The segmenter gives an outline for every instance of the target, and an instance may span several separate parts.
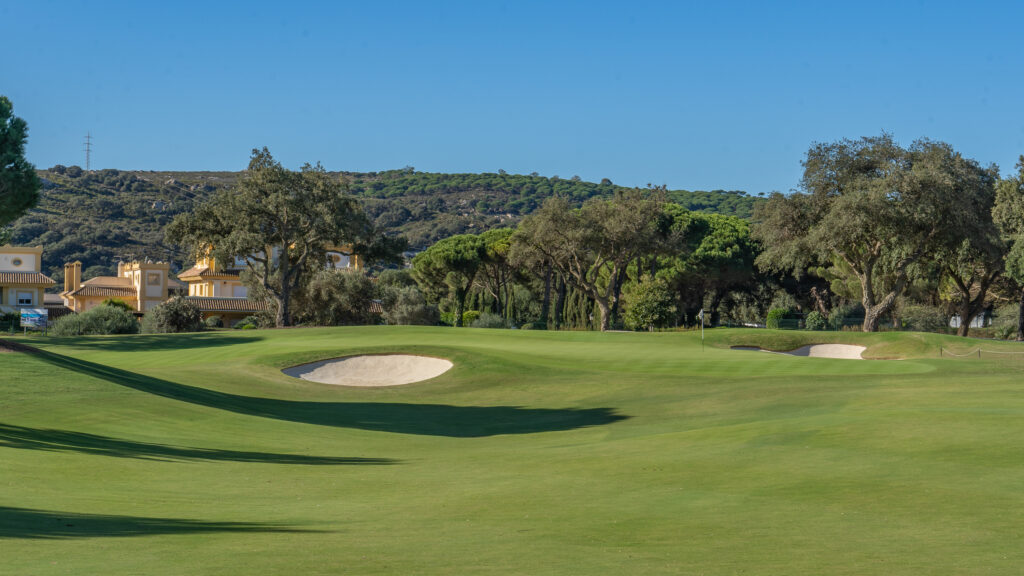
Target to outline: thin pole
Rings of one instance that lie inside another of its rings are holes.
[[[701,324],[701,333],[702,353],[704,350],[704,312],[701,308],[699,315],[700,320]]]

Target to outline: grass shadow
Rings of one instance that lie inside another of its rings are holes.
[[[106,537],[126,537],[171,534],[227,532],[316,532],[312,530],[296,529],[273,524],[238,522],[208,522],[199,520],[71,513],[0,506],[0,539],[60,539]]]
[[[53,338],[51,343],[81,349],[114,350],[121,352],[190,349],[246,344],[262,340],[262,337],[248,334],[240,335],[231,333],[201,332],[202,333],[133,335],[129,337],[121,336],[80,336],[64,338]]]
[[[303,465],[384,465],[397,463],[396,460],[383,458],[339,457],[326,457],[188,447],[130,441],[99,435],[52,429],[40,429],[4,424],[0,424],[0,447],[59,452],[72,452],[91,455],[165,461],[222,461]]]
[[[516,406],[457,406],[437,404],[383,403],[367,402],[317,402],[284,400],[236,395],[172,382],[41,350],[35,350],[37,357],[61,368],[158,396],[240,414],[308,424],[410,434],[469,438],[509,434],[521,434],[567,430],[614,423],[628,418],[609,408],[564,409],[528,408]]]

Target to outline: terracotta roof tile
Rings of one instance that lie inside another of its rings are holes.
[[[44,274],[39,273],[17,272],[0,272],[0,284],[8,285],[9,284],[21,284],[38,285],[42,284],[49,285],[54,285],[56,282]]]
[[[135,287],[98,286],[94,285],[84,285],[77,290],[69,292],[68,295],[73,296],[92,296],[115,297],[129,297],[134,298],[138,296]]]
[[[261,312],[269,309],[268,303],[263,301],[250,300],[245,298],[206,297],[191,296],[185,298],[197,307],[200,311],[207,312]]]

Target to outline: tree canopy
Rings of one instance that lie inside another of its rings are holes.
[[[956,246],[966,238],[975,238],[983,227],[985,207],[991,205],[995,168],[982,168],[975,161],[964,158],[945,143],[921,139],[907,148],[901,147],[887,134],[881,136],[813,145],[806,155],[801,191],[788,196],[776,193],[755,211],[754,237],[765,247],[757,262],[764,270],[789,271],[798,276],[814,265],[827,265],[834,256],[841,260],[858,279],[865,314],[864,331],[876,331],[881,316],[889,312],[914,276],[918,265],[944,247]]]
[[[211,247],[214,255],[224,261],[245,259],[254,282],[277,303],[277,326],[287,326],[292,324],[291,297],[313,271],[325,267],[327,248],[345,244],[368,245],[373,243],[374,232],[358,201],[346,192],[344,182],[330,175],[319,165],[305,164],[298,173],[285,169],[263,148],[253,150],[248,170],[235,189],[221,192],[189,214],[179,215],[168,228],[168,236],[171,241],[187,245],[198,253]]]
[[[41,182],[33,165],[26,160],[24,155],[28,128],[24,120],[13,115],[13,105],[7,97],[0,95],[0,229],[20,217],[37,203],[41,186]],[[0,233],[0,244],[4,244],[2,231]]]

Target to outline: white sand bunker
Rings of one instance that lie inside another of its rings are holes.
[[[812,345],[804,346],[791,351],[783,352],[776,352],[754,347],[745,347],[737,346],[732,349],[749,350],[756,350],[803,357],[812,357],[842,359],[863,359],[862,354],[867,347],[862,346],[839,344],[818,344]]]
[[[327,360],[288,368],[281,371],[286,375],[314,382],[346,386],[371,387],[403,385],[433,378],[447,372],[453,365],[451,361],[438,358],[409,355],[363,355]]]

